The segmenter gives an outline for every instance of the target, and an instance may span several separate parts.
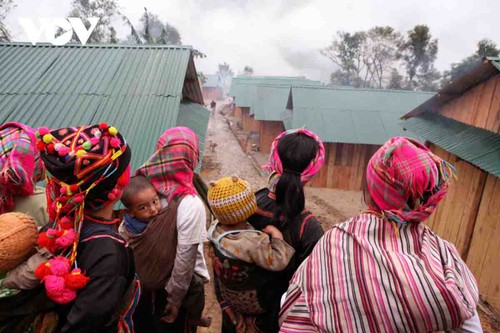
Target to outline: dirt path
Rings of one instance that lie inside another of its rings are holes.
[[[218,105],[217,110],[211,118],[208,127],[201,176],[207,182],[235,174],[248,181],[255,190],[266,186],[267,177],[256,169],[252,157],[244,152],[230,128],[226,118],[219,113],[220,106]],[[366,208],[362,199],[362,193],[358,191],[347,191],[306,187],[306,206],[317,216],[325,230],[330,229],[334,224],[345,221]],[[198,328],[199,333],[217,333],[221,331],[221,311],[215,295],[213,283],[212,282],[205,287],[206,296],[205,315],[212,317],[213,321],[211,328]],[[499,324],[481,308],[479,312],[483,326],[484,332],[499,332]],[[210,260],[206,252],[210,274],[213,274]],[[205,244],[205,252],[209,245]]]

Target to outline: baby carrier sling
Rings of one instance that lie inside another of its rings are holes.
[[[273,288],[273,283],[272,272],[264,269],[253,263],[249,263],[239,259],[223,249],[220,245],[220,241],[226,236],[244,232],[258,233],[261,231],[253,230],[239,230],[227,231],[221,234],[214,240],[212,236],[216,226],[214,224],[209,231],[209,237],[212,241],[214,274],[218,291],[219,301],[226,302],[235,310],[240,313],[250,315],[257,315],[268,311],[271,304],[270,300]]]

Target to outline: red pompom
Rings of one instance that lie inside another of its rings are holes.
[[[55,238],[52,238],[48,237],[46,232],[43,232],[39,234],[38,239],[38,244],[40,247],[44,247],[50,251],[52,253],[54,253],[57,248],[55,244]]]
[[[99,129],[101,130],[105,130],[109,128],[107,127],[109,127],[107,123],[104,122],[99,124]]]
[[[48,275],[52,275],[51,270],[49,262],[48,261],[39,265],[34,272],[36,277],[41,281]]]
[[[76,193],[77,192],[79,188],[78,185],[74,184],[69,186],[69,190],[73,193]]]
[[[78,290],[84,288],[87,284],[90,279],[88,277],[81,273],[80,269],[73,269],[72,273],[67,274],[64,276],[65,282],[65,286],[70,289],[74,290]]]
[[[44,151],[45,149],[45,143],[44,145],[43,141],[38,141],[36,144],[37,149],[40,151]]]
[[[47,147],[48,152],[50,153],[54,153],[55,151],[55,145],[53,144],[48,144]]]

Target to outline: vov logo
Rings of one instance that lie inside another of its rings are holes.
[[[97,17],[92,17],[88,18],[90,25],[89,29],[86,28],[81,18],[74,17],[64,18],[38,18],[37,23],[33,18],[19,17],[19,23],[24,30],[30,42],[34,45],[39,42],[42,35],[45,35],[45,37],[52,45],[65,45],[70,41],[73,35],[73,32],[75,32],[82,45],[85,45],[100,19]],[[57,28],[61,28],[64,32],[60,36],[56,37],[55,35]]]

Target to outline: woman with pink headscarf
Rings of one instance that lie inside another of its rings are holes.
[[[42,180],[45,174],[44,167],[39,155],[39,151],[36,147],[36,143],[35,130],[27,125],[13,122],[9,122],[0,126],[0,214],[15,211],[28,214],[33,217],[39,226],[45,225],[48,221],[48,216],[46,210],[46,202],[45,189],[36,186],[36,183]]]
[[[476,312],[478,291],[475,279],[453,245],[434,234],[423,222],[429,217],[446,194],[449,183],[455,172],[452,166],[431,152],[420,142],[396,136],[383,145],[370,160],[367,168],[365,197],[369,210],[343,223],[337,225],[327,232],[292,278],[285,302],[280,313],[280,332],[412,332],[450,331],[461,328],[461,331],[482,332]]]

